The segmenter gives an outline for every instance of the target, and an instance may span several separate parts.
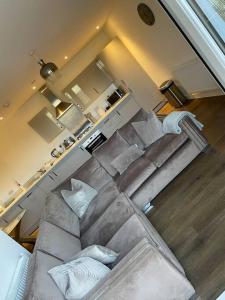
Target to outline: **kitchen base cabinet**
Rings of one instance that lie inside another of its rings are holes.
[[[116,112],[114,112],[108,116],[99,127],[99,129],[103,134],[106,138],[110,138],[116,130],[120,128],[121,126],[121,120],[120,115]]]
[[[103,122],[98,127],[101,132],[108,138],[112,136],[115,131],[119,129],[129,121],[140,109],[141,108],[132,96],[133,95],[129,95],[113,112],[109,114]]]
[[[23,209],[18,205],[16,205],[11,208],[10,209],[10,210],[5,213],[2,218],[3,218],[3,220],[7,222],[8,223],[9,223],[14,219],[21,213]]]
[[[6,227],[8,224],[6,221],[1,218],[0,221],[0,229]]]
[[[140,109],[141,108],[132,96],[130,95],[127,100],[125,100],[123,104],[117,109],[117,113],[119,114],[120,118],[120,127],[121,127],[127,123]]]
[[[38,184],[39,188],[44,192],[47,194],[53,190],[59,185],[59,181],[57,179],[58,175],[55,175],[57,174],[51,172],[51,173],[44,177]]]
[[[64,181],[70,176],[78,169],[89,159],[91,158],[91,156],[86,150],[79,147],[77,147],[77,148],[71,151],[63,161],[58,164],[54,170],[58,184],[62,183]]]
[[[28,194],[21,202],[20,205],[22,208],[26,209],[26,212],[21,221],[20,233],[21,237],[25,237],[29,235],[35,230],[38,228],[41,216],[43,213],[43,211],[47,195],[46,193],[42,191],[39,187],[36,187],[33,191]]]

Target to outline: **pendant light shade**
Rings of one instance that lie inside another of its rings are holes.
[[[40,72],[41,77],[44,79],[46,79],[55,73],[58,69],[58,67],[52,62],[45,63],[43,59],[40,59],[38,62],[38,63],[41,67]]]

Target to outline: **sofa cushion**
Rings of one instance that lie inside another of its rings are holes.
[[[154,245],[152,246],[156,246],[156,243],[153,242],[145,228],[141,222],[139,217],[137,214],[133,214],[119,229],[110,240],[107,244],[106,247],[111,249],[120,254],[119,255],[119,256],[114,264],[115,265],[133,248],[145,237]]]
[[[56,193],[50,193],[48,197],[47,198],[45,206],[43,213],[43,219],[61,228],[77,237],[80,237],[80,230],[79,219],[78,217],[65,202],[62,197],[59,193],[55,192]]]
[[[160,252],[145,239],[144,239],[128,253],[124,259],[120,261],[120,262],[104,280],[89,293],[87,299],[92,300],[115,299],[146,300],[181,300],[196,299],[194,289],[186,277],[182,274],[172,265],[168,259],[163,256]]]
[[[35,259],[34,268],[32,276],[32,280],[28,295],[25,299],[30,300],[38,299],[39,300],[44,300],[48,299],[50,300],[52,299],[63,300],[64,298],[60,291],[48,273],[48,271],[52,268],[61,264],[62,264],[62,261],[52,256],[47,254],[40,251],[36,251],[38,252],[35,252]]]
[[[111,137],[104,143],[98,148],[93,152],[93,155],[105,169],[111,176],[115,177],[118,173],[116,169],[111,165],[111,161],[115,158],[121,153],[125,151],[129,148],[130,145],[122,138],[118,132],[115,132],[112,137]]]
[[[116,177],[116,182],[118,187],[121,192],[125,192],[128,196],[131,196],[144,182],[146,180],[153,174],[156,169],[155,165],[148,160],[143,158],[139,158],[139,159],[132,163],[124,173],[117,178]]]
[[[132,125],[136,131],[137,133],[144,143],[146,148],[156,141],[157,140],[164,135],[163,131],[163,127],[161,122],[157,117],[154,112],[150,112],[149,114],[148,112],[148,117],[146,121],[133,122]]]
[[[81,247],[80,240],[74,236],[58,227],[52,224],[45,221],[43,221],[40,226],[39,229],[39,233],[35,248],[56,257],[57,258],[61,260],[65,260],[74,255],[80,251],[81,251]]]
[[[136,145],[132,145],[124,152],[123,152],[116,157],[111,163],[112,166],[118,171],[120,175],[124,173],[130,165],[144,154],[144,151],[138,148],[139,147],[135,144]]]
[[[131,124],[133,122],[143,121],[147,120],[148,116],[148,112],[147,112],[142,108],[130,119],[129,123]]]
[[[132,125],[133,122],[145,121],[148,117],[148,113],[145,110],[141,109],[127,122],[127,123],[118,130],[119,134],[131,145],[137,144],[139,148],[143,150],[145,148],[145,144],[144,143],[141,139]]]
[[[161,167],[165,162],[166,160],[172,156],[174,152],[180,148],[188,139],[188,136],[184,133],[182,133],[178,135],[176,134],[167,134],[162,137],[151,145],[146,149],[144,157],[148,159],[154,163],[157,167]]]
[[[81,236],[81,240],[82,248],[84,248],[90,245],[96,244],[100,245],[105,246],[107,243],[116,232],[126,221],[134,212],[133,204],[132,206],[130,200],[124,194],[120,194],[113,202],[104,212],[90,228]]]
[[[90,186],[97,190],[101,189],[105,184],[112,180],[111,176],[110,176],[94,157],[92,157],[83,165],[77,170],[61,184],[56,188],[57,191],[61,191],[63,189],[70,189],[71,185],[71,178],[73,178],[84,182]]]
[[[98,195],[93,199],[88,207],[88,208],[83,217],[81,218],[80,223],[81,234],[82,234],[90,228],[90,227],[99,217],[106,209],[116,198],[119,194],[119,191],[115,183],[112,180],[109,182],[103,187],[98,191]]]
[[[139,214],[136,213],[129,218],[121,227],[111,239],[107,244],[106,247],[111,249],[119,253],[119,257],[118,258],[113,265],[114,266],[134,247],[144,238],[147,238],[150,243],[155,247],[159,249],[161,253],[167,257],[183,274],[184,271],[178,260],[152,225],[146,217],[140,212]]]
[[[143,141],[141,140],[136,131],[129,121],[129,122],[124,125],[123,127],[118,130],[119,134],[130,144],[128,145],[132,145],[136,144],[141,150],[143,150],[145,146]]]

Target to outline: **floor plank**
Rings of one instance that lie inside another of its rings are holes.
[[[164,189],[153,201],[154,208],[147,217],[159,232],[180,261],[184,268],[188,277],[199,295],[204,300],[210,300],[215,299],[225,288],[225,96],[210,98],[203,100],[195,100],[184,109],[193,112],[204,125],[204,132],[210,142],[210,146],[206,153],[202,154],[197,158]]]

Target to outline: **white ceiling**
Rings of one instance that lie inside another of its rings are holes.
[[[74,54],[80,50],[84,44],[92,38],[96,33],[96,25],[102,26],[106,20],[110,12],[113,1],[103,0],[0,0],[0,116],[7,110],[2,108],[3,104],[7,102],[11,103],[10,109],[22,103],[31,96],[34,92],[31,87],[31,82],[35,79],[35,85],[40,86],[43,82],[39,75],[39,67],[29,53],[32,49],[36,49],[36,53],[45,60],[54,61],[59,67],[65,63],[64,58],[66,54],[69,58]]]

